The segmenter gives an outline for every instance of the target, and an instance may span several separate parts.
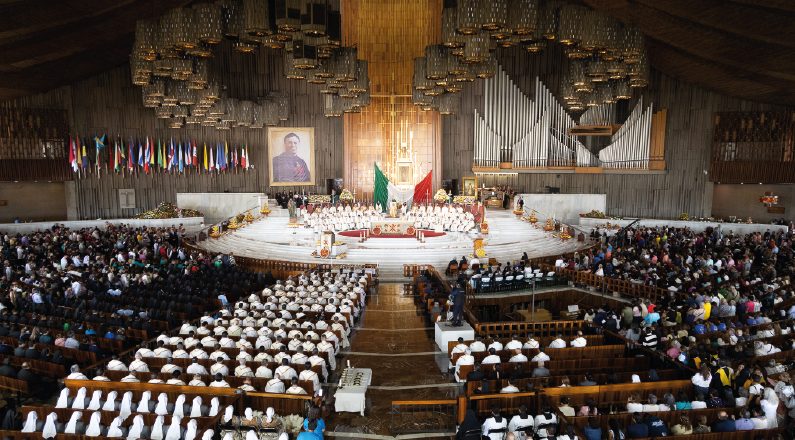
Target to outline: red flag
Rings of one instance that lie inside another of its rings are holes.
[[[241,148],[241,166],[244,170],[245,169],[247,168],[248,160],[247,153],[246,148],[247,150],[247,146],[245,146]]]
[[[197,168],[199,164],[198,160],[197,149],[197,145],[194,140],[193,144],[192,155],[192,165]]]
[[[413,198],[413,203],[416,204],[428,202],[430,201],[432,196],[431,192],[432,188],[432,171],[429,171],[425,178],[422,179],[415,187]]]
[[[78,168],[77,164],[77,160],[76,149],[74,140],[73,140],[70,135],[69,156],[69,164],[71,168],[72,166],[73,172],[77,172]]]

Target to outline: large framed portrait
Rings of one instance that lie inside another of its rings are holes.
[[[477,196],[477,176],[473,176],[469,177],[462,177],[462,195],[467,196]]]
[[[271,186],[283,186],[314,185],[315,181],[314,165],[315,166],[314,127],[267,127],[268,147],[269,180]]]

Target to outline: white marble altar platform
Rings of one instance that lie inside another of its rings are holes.
[[[520,196],[524,201],[524,209],[529,214],[531,209],[539,212],[539,219],[543,221],[548,217],[553,217],[558,220],[568,224],[576,224],[579,218],[579,214],[588,212],[594,209],[605,213],[607,204],[606,198],[606,194],[532,194],[518,194],[515,198],[514,203]]]
[[[346,242],[348,249],[346,259],[334,260],[321,260],[310,256],[319,238],[310,228],[287,228],[288,217],[271,215],[217,239],[210,239],[200,242],[199,246],[212,251],[229,253],[249,257],[311,263],[327,263],[352,264],[378,263],[381,281],[404,281],[402,264],[431,264],[438,268],[444,269],[452,258],[460,259],[464,254],[468,258],[473,252],[473,239],[479,237],[478,233],[449,232],[439,237],[429,237],[422,243],[414,239],[371,239],[361,243],[358,238],[337,235],[337,241]],[[518,260],[525,251],[530,258],[570,252],[584,245],[573,240],[563,242],[540,229],[520,220],[509,211],[499,209],[486,211],[491,233],[485,235],[487,255],[502,262]]]
[[[264,193],[176,193],[177,207],[183,209],[187,208],[197,210],[203,213],[208,225],[226,219],[232,215],[243,212],[247,210],[252,210],[256,213],[259,208],[259,197],[264,195]]]

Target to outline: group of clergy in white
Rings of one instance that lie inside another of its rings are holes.
[[[306,227],[311,229],[317,233],[329,230],[335,231],[358,230],[370,229],[373,223],[384,219],[384,214],[376,206],[370,205],[360,205],[358,203],[352,206],[350,204],[343,206],[326,206],[315,210],[310,214],[307,210],[302,210],[302,216]]]
[[[148,383],[195,386],[229,387],[226,376],[269,379],[264,390],[256,390],[273,393],[306,394],[306,390],[297,385],[297,381],[312,382],[314,394],[320,391],[320,377],[311,367],[319,367],[324,377],[328,377],[328,371],[336,368],[335,356],[341,349],[349,346],[349,337],[354,320],[358,317],[365,302],[368,277],[363,271],[355,272],[312,272],[289,278],[263,290],[261,294],[254,293],[234,304],[232,310],[222,309],[215,316],[205,315],[199,321],[199,327],[187,321],[181,327],[177,335],[162,334],[156,338],[157,348],[141,347],[128,365],[115,357],[108,362],[106,370],[130,372],[120,382],[141,382],[136,373],[151,373],[147,358],[166,358],[166,362],[159,370],[161,376],[154,376]],[[193,359],[192,363],[183,371],[193,378],[187,383],[180,378],[183,369],[173,363],[173,359]],[[67,379],[87,380],[76,366]],[[238,363],[231,371],[227,363],[232,360],[228,353],[229,349],[238,350],[233,360]],[[250,380],[244,380],[244,384],[237,388],[247,391],[255,391]],[[208,370],[199,360],[215,361]],[[99,375],[92,380],[107,381],[107,377]],[[293,365],[305,367],[301,372],[296,371]],[[277,365],[273,370],[268,365],[273,363]],[[291,386],[285,387],[284,381],[290,382]],[[279,351],[273,356],[269,351]],[[253,368],[248,363],[258,363]]]
[[[329,206],[314,210],[311,214],[304,210],[302,214],[305,226],[317,233],[328,230],[338,231],[370,229],[374,223],[384,219],[384,215],[378,206],[356,204],[341,206]],[[400,207],[400,220],[412,222],[415,228],[455,232],[467,232],[475,228],[475,222],[474,215],[460,206],[446,204],[433,206],[427,205],[413,206],[409,209],[405,204]]]
[[[149,390],[140,393],[140,397],[135,400],[133,391],[126,391],[120,401],[118,392],[114,390],[105,394],[100,390],[95,390],[88,399],[86,387],[80,387],[73,397],[67,387],[62,390],[54,408],[72,411],[67,422],[59,421],[57,413],[53,412],[49,413],[44,421],[40,420],[36,409],[26,413],[22,433],[41,433],[44,439],[54,438],[59,434],[83,435],[90,437],[124,438],[131,440],[146,438],[158,440],[210,440],[215,434],[214,429],[208,429],[199,436],[196,417],[213,417],[219,414],[221,407],[219,397],[213,397],[208,408],[201,396],[195,396],[189,404],[185,395],[181,393],[173,402],[169,402],[167,393],[160,393],[155,403]],[[221,424],[228,424],[236,418],[237,425],[243,427],[272,427],[277,432],[281,431],[281,426],[273,408],[268,408],[262,416],[255,415],[251,408],[246,408],[243,415],[234,416],[234,406],[230,405],[225,408],[221,417]],[[108,426],[102,424],[102,415],[101,411],[119,413]],[[157,416],[154,423],[150,426],[145,425],[143,414],[153,414]],[[255,430],[246,432],[246,439],[260,439]],[[90,413],[88,425],[83,420],[84,412]],[[289,438],[283,432],[278,438],[281,440]],[[165,422],[165,416],[170,416],[170,424]],[[248,433],[255,434],[252,438]],[[132,416],[132,422],[127,421]]]
[[[461,232],[467,232],[475,228],[474,216],[470,211],[465,211],[463,207],[459,206],[445,204],[441,206],[437,205],[432,206],[428,205],[412,206],[410,210],[402,214],[403,219],[414,223],[415,228],[420,229],[428,229],[438,231]]]
[[[458,355],[455,364],[455,377],[458,382],[466,382],[466,377],[459,376],[460,366],[476,365],[475,356],[471,353],[482,352],[490,352],[480,363],[482,364],[498,364],[502,362],[498,352],[505,350],[511,352],[510,363],[521,362],[548,362],[551,358],[532,335],[528,335],[527,339],[524,343],[515,336],[510,341],[503,345],[499,340],[493,340],[488,346],[479,338],[467,345],[463,339],[459,338],[457,345],[451,350],[451,366],[453,357]],[[567,347],[578,348],[586,347],[587,341],[582,332],[578,331],[576,337],[569,342],[560,334],[549,344],[548,349],[562,349]],[[521,350],[540,350],[530,360]]]

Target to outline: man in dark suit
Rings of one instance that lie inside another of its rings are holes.
[[[0,365],[0,376],[11,377],[15,377],[17,376],[17,372],[15,368],[10,365],[10,360],[11,359],[5,358],[2,365]]]
[[[30,344],[26,350],[25,353],[25,357],[31,359],[39,359],[40,355],[39,351],[36,349],[34,344]]]
[[[28,362],[23,362],[22,367],[17,374],[17,379],[23,380],[29,383],[33,381],[36,375],[31,371],[30,366]]]
[[[735,420],[729,417],[726,411],[720,411],[717,416],[717,420],[713,423],[712,428],[712,432],[736,432],[736,424]]]
[[[17,357],[25,357],[26,349],[26,348],[25,344],[20,344],[14,351],[14,356]]]

